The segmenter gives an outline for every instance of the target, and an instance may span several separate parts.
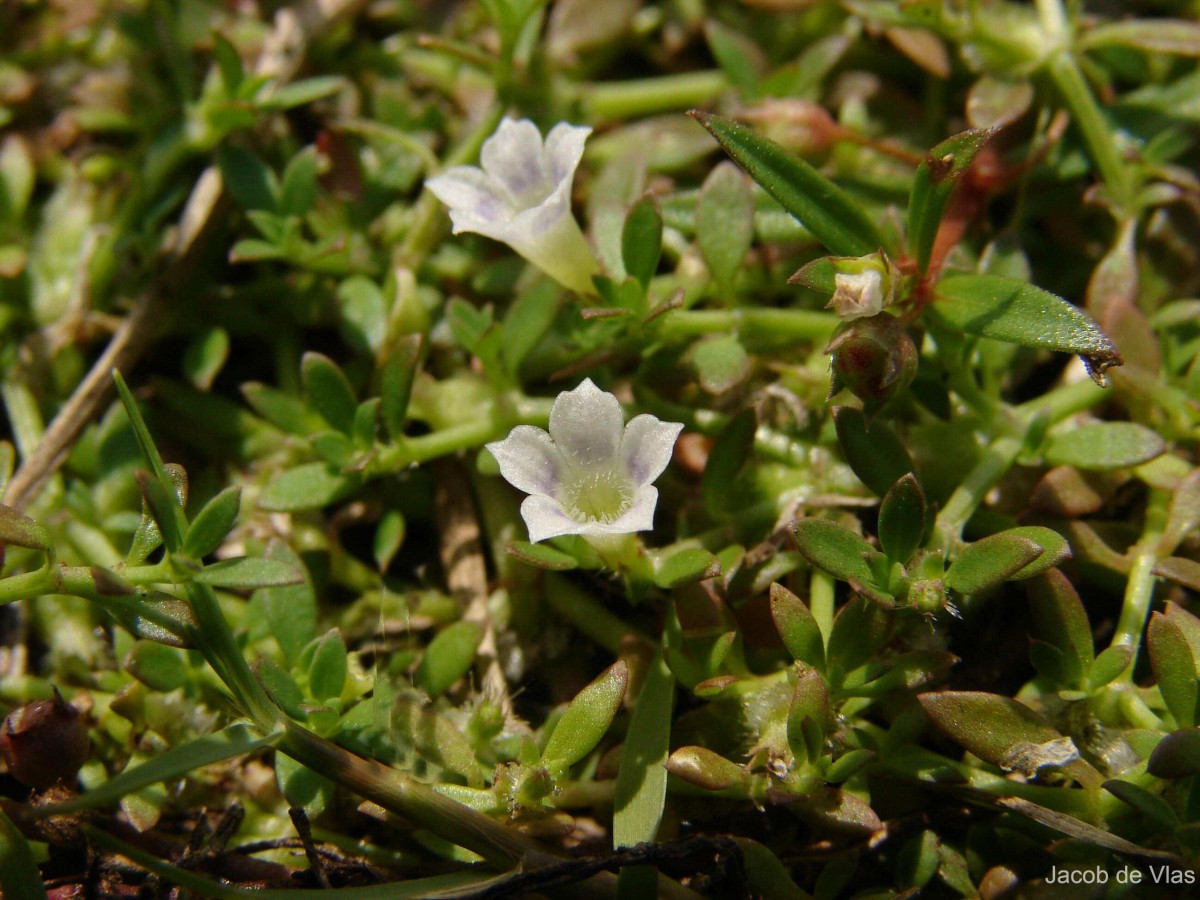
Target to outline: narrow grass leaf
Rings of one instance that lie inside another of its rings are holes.
[[[928,267],[937,233],[947,204],[955,189],[969,169],[977,154],[992,135],[993,131],[971,130],[951,137],[930,150],[918,168],[912,186],[908,209],[908,231],[910,250],[922,273]]]

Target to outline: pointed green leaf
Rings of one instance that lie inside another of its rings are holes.
[[[926,506],[924,496],[913,474],[909,473],[896,482],[884,497],[879,511],[879,538],[883,551],[891,561],[906,564],[920,546],[925,526]]]
[[[325,701],[339,697],[342,693],[348,673],[346,646],[339,630],[335,628],[323,635],[316,644],[308,669],[309,689],[312,697],[319,701]]]
[[[1166,448],[1163,438],[1147,427],[1131,422],[1101,422],[1072,427],[1062,427],[1054,432],[1044,446],[1042,454],[1048,465],[1068,465],[1087,470],[1106,470],[1136,466],[1162,454]]]
[[[998,276],[965,274],[944,276],[935,287],[935,300],[926,311],[944,328],[1029,347],[1080,354],[1095,378],[1101,378],[1107,368],[1121,364],[1120,354],[1090,316],[1064,299],[1020,280]]]
[[[654,580],[656,585],[665,589],[670,589],[685,584],[693,583],[719,574],[720,570],[718,559],[710,552],[700,547],[690,547],[672,553],[664,558],[655,559]]]
[[[310,403],[323,419],[343,434],[350,434],[354,429],[354,412],[358,407],[358,399],[345,375],[335,362],[328,357],[310,350],[300,362],[300,373]]]
[[[34,550],[49,551],[52,545],[49,534],[43,526],[9,506],[0,505],[0,544],[21,547]]]
[[[304,577],[294,566],[279,560],[243,557],[219,561],[206,567],[192,577],[194,581],[214,587],[237,590],[300,584]]]
[[[234,724],[216,733],[170,749],[137,766],[125,770],[95,788],[62,803],[30,808],[28,813],[40,817],[54,815],[116,803],[127,794],[161,782],[182,777],[203,766],[248,753],[272,744],[278,735],[260,737],[244,724]]]
[[[535,544],[523,541],[513,541],[507,547],[508,554],[529,565],[552,571],[567,571],[578,567],[578,562],[573,556],[543,544]]]
[[[726,160],[715,167],[702,185],[696,204],[695,225],[697,242],[710,272],[720,288],[726,291],[730,290],[754,239],[754,200],[750,180],[733,164]]]
[[[470,670],[483,637],[483,630],[477,623],[463,620],[454,623],[441,630],[426,647],[417,671],[417,681],[430,696],[436,697],[443,693]]]
[[[1051,569],[1026,583],[1035,628],[1034,632],[1040,639],[1057,648],[1068,662],[1071,680],[1076,683],[1089,671],[1094,658],[1093,639],[1090,624],[1083,604],[1070,581],[1058,569]]]
[[[918,695],[918,700],[937,728],[964,748],[986,762],[997,765],[1009,760],[1014,746],[1023,743],[1038,745],[1059,739],[1063,736],[1046,718],[1018,701],[1002,696],[988,693],[963,691],[942,691]]]
[[[970,594],[988,590],[1008,580],[1044,553],[1042,546],[1029,538],[1006,531],[967,545],[946,572],[945,585],[962,594]]]
[[[688,113],[708,130],[728,154],[757,182],[834,254],[849,256],[863,256],[880,249],[883,243],[871,219],[850,196],[811,166],[772,141],[761,137],[748,128],[726,118],[694,110]]]
[[[541,756],[543,764],[554,773],[561,774],[593,750],[607,731],[621,706],[629,679],[628,668],[624,661],[619,661],[604,672],[575,697],[557,723]]]
[[[1152,668],[1164,701],[1179,727],[1184,728],[1197,726],[1197,705],[1200,692],[1200,677],[1193,649],[1180,627],[1165,615],[1155,612],[1151,616],[1147,630],[1146,640]]]
[[[1063,563],[1072,557],[1070,545],[1066,538],[1052,529],[1041,526],[1019,526],[1008,530],[1004,533],[1029,538],[1043,548],[1043,553],[1026,566],[1014,573],[1011,580],[1023,580],[1042,573]]]
[[[29,843],[9,818],[0,809],[0,895],[11,900],[47,900],[42,878]]]
[[[823,638],[818,625],[807,605],[794,594],[781,585],[777,583],[770,586],[771,613],[780,635],[793,659],[820,670],[824,669],[825,655]]]
[[[852,407],[837,407],[833,410],[838,440],[848,463],[860,480],[877,495],[883,497],[902,476],[915,472],[915,466],[908,452],[892,430],[877,418],[868,427],[862,411]]]
[[[344,474],[333,471],[326,462],[312,462],[283,472],[275,477],[260,494],[258,504],[263,510],[289,512],[320,508],[341,498],[357,487],[361,480],[358,474]]]
[[[613,844],[617,849],[655,840],[662,817],[667,787],[667,770],[665,766],[669,750],[675,680],[659,652],[648,668],[641,690],[637,698],[622,748],[614,795]]]
[[[976,155],[994,132],[990,130],[971,130],[951,137],[930,150],[918,168],[912,186],[908,209],[908,235],[911,253],[916,260],[919,271],[923,273],[928,266],[937,233],[947,204],[956,187],[968,171]]]
[[[865,540],[844,527],[828,519],[812,517],[800,520],[792,526],[793,538],[802,555],[814,566],[842,580],[853,578],[869,583],[873,581],[873,573],[867,558],[878,553]]]
[[[184,553],[194,559],[199,560],[215,551],[235,524],[240,507],[241,488],[237,487],[229,487],[219,493],[208,502],[197,515],[189,528],[184,544]]]
[[[637,280],[645,290],[657,269],[662,250],[662,219],[657,200],[652,194],[646,194],[634,204],[627,215],[622,233],[622,258],[627,274]]]
[[[383,421],[389,435],[394,440],[399,440],[403,435],[414,377],[419,366],[424,345],[423,335],[411,334],[397,340],[391,350],[383,367],[381,396]]]
[[[813,762],[823,754],[826,724],[829,713],[828,689],[819,671],[801,664],[797,664],[797,678],[787,716],[786,731],[789,744],[795,757]]]

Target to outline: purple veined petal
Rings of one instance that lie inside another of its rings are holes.
[[[615,460],[621,441],[623,430],[623,416],[620,404],[614,395],[600,390],[590,379],[585,379],[575,390],[561,393],[553,404],[549,418],[549,432],[555,444],[572,462],[587,464]]]
[[[545,152],[552,179],[558,184],[571,182],[584,152],[585,142],[593,130],[586,126],[574,126],[565,122],[560,122],[553,127],[546,138]]]
[[[544,430],[529,425],[521,425],[515,427],[503,441],[489,442],[486,446],[498,463],[503,477],[512,485],[525,493],[553,495],[557,489],[559,472],[563,464],[559,451]]]
[[[460,221],[465,222],[469,219],[477,219],[481,222],[497,222],[510,220],[514,214],[508,198],[495,182],[476,167],[456,166],[425,182],[426,187],[443,203],[450,208],[455,224],[455,232],[477,230],[469,227],[460,227]]]
[[[496,131],[483,145],[481,151],[481,169],[510,195],[514,206],[521,207],[535,205],[545,198],[555,187],[545,164],[545,153],[541,134],[531,121],[505,118]]]
[[[684,426],[679,423],[663,422],[653,415],[642,414],[630,421],[625,430],[621,447],[621,455],[627,472],[638,487],[649,484],[659,477],[669,463],[675,443]]]
[[[654,486],[646,485],[638,488],[631,505],[622,515],[609,523],[592,522],[581,526],[579,532],[584,535],[593,534],[622,534],[653,530],[653,518],[658,498],[658,491]]]
[[[554,498],[540,493],[527,497],[522,503],[520,511],[529,532],[529,541],[536,543],[549,538],[570,534],[582,533],[583,526],[565,513],[560,505]]]

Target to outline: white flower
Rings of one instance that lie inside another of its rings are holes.
[[[882,311],[884,303],[881,272],[872,267],[859,273],[851,274],[836,273],[834,278],[835,292],[826,308],[833,308],[840,319],[847,321],[876,315]]]
[[[651,415],[641,414],[624,426],[621,406],[616,397],[598,388],[587,378],[575,390],[559,394],[549,416],[549,433],[533,426],[516,426],[506,439],[487,444],[505,479],[528,495],[520,510],[533,542],[568,534],[578,534],[591,537],[651,530],[658,492],[651,484],[667,466],[682,424],[663,422]]]
[[[580,293],[594,293],[591,277],[599,271],[595,258],[570,209],[570,195],[573,179],[591,129],[562,123],[555,125],[544,142],[533,122],[506,118],[481,148],[481,167],[457,166],[425,182],[430,191],[450,208],[454,234],[471,231],[508,244],[515,251],[567,287]]]

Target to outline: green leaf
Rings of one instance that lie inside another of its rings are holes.
[[[146,503],[156,524],[163,543],[170,552],[179,552],[182,548],[186,524],[181,506],[175,493],[167,490],[149,472],[137,471],[136,477]]]
[[[238,590],[300,584],[303,580],[303,574],[287,562],[272,559],[243,557],[219,561],[206,567],[192,577],[194,581],[214,587]]]
[[[1035,348],[1075,353],[1083,358],[1094,378],[1102,380],[1105,369],[1121,364],[1120,354],[1090,316],[1064,299],[1020,280],[990,275],[947,275],[940,280],[935,289],[934,301],[925,312],[944,328]]]
[[[52,545],[49,534],[43,526],[9,506],[0,505],[0,544],[9,545],[47,552],[51,549]]]
[[[509,543],[507,550],[508,554],[529,565],[551,571],[567,571],[578,567],[578,562],[573,556],[543,544],[535,544],[523,541],[514,541]]]
[[[1107,648],[1096,658],[1090,667],[1088,674],[1088,684],[1093,689],[1100,688],[1112,682],[1122,674],[1129,666],[1133,659],[1134,654],[1132,648],[1126,645],[1115,645]]]
[[[655,840],[662,817],[667,785],[667,771],[665,764],[668,757],[675,681],[660,652],[648,667],[642,687],[634,706],[629,727],[622,747],[614,795],[613,845],[617,849]]]
[[[411,334],[398,339],[392,347],[383,366],[381,397],[381,408],[384,425],[390,437],[394,440],[402,439],[414,379],[423,353],[424,340],[421,334]]]
[[[1008,530],[1004,533],[1029,538],[1043,548],[1043,553],[1032,562],[1018,571],[1012,576],[1012,580],[1023,580],[1042,573],[1061,564],[1072,556],[1070,545],[1066,538],[1052,529],[1041,526],[1019,526]]]
[[[270,634],[278,644],[288,667],[294,666],[304,648],[316,636],[317,601],[311,580],[302,561],[286,543],[277,540],[270,543],[266,551],[266,557],[289,567],[303,575],[303,581],[289,586],[264,588],[256,591],[251,600],[252,606],[261,609]]]
[[[1081,49],[1092,49],[1108,47],[1128,47],[1155,54],[1172,54],[1190,57],[1200,57],[1200,23],[1177,19],[1130,19],[1122,21],[1097,23],[1079,34],[1078,44]]]
[[[912,473],[908,473],[896,482],[885,496],[880,507],[878,528],[881,547],[891,561],[906,564],[920,546],[924,532],[926,519],[926,505],[924,495]]]
[[[194,559],[199,560],[215,551],[236,522],[240,507],[241,488],[237,487],[229,487],[217,494],[199,512],[190,526],[183,545],[184,553]]]
[[[1167,523],[1161,540],[1157,549],[1157,555],[1163,557],[1171,555],[1182,541],[1187,536],[1200,525],[1200,467],[1190,472],[1178,485],[1173,492],[1167,515]]]
[[[353,432],[354,416],[358,401],[354,391],[343,372],[332,360],[321,354],[310,351],[304,354],[301,365],[302,380],[312,406],[330,426],[347,435]]]
[[[1197,726],[1197,704],[1200,691],[1200,677],[1193,649],[1179,625],[1163,614],[1155,612],[1151,616],[1147,630],[1146,642],[1154,675],[1166,706],[1180,728]]]
[[[559,287],[551,281],[541,281],[532,289],[519,293],[508,309],[502,324],[503,344],[501,352],[508,372],[516,379],[523,360],[550,328],[560,309],[562,293]]]
[[[279,734],[259,737],[246,725],[234,724],[218,732],[172,748],[139,765],[127,769],[87,792],[61,803],[29,808],[28,813],[39,818],[117,803],[126,795],[158,783],[183,777],[204,766],[248,753],[273,744]]]
[[[837,407],[833,410],[838,440],[848,463],[857,476],[871,491],[882,497],[904,476],[915,471],[915,466],[908,452],[893,432],[877,418],[868,427],[862,411],[852,407]]]
[[[1139,813],[1147,820],[1156,824],[1167,834],[1172,834],[1181,823],[1177,815],[1163,798],[1133,783],[1115,779],[1103,782],[1103,787]]]
[[[284,110],[300,106],[331,95],[342,89],[346,82],[342,76],[317,76],[288,83],[272,91],[256,104],[262,110]]]
[[[546,745],[541,757],[543,765],[553,773],[560,775],[593,750],[607,731],[621,706],[629,679],[628,667],[624,661],[618,661],[578,694],[558,721]]]
[[[918,701],[937,728],[964,748],[986,762],[998,766],[1009,761],[1014,746],[1024,743],[1038,745],[1059,739],[1063,736],[1047,719],[1018,701],[995,694],[965,691],[943,691],[918,695]]]
[[[711,274],[721,290],[728,292],[732,289],[738,272],[753,242],[755,205],[750,180],[732,163],[725,161],[713,168],[701,187],[696,205],[695,224],[697,243]]]
[[[988,130],[971,130],[951,137],[934,147],[920,164],[914,177],[908,208],[908,235],[911,252],[921,273],[925,272],[929,264],[936,236],[947,204],[955,189],[966,174],[979,151],[995,132]]]
[[[273,478],[259,496],[258,506],[267,511],[292,512],[323,507],[343,497],[357,487],[362,477],[356,474],[342,474],[332,470],[326,462],[313,462],[285,471]]]
[[[1042,546],[1030,538],[1009,532],[1002,532],[967,545],[946,572],[945,583],[948,587],[962,594],[978,593],[997,586],[1011,578],[1044,553]]]
[[[1093,639],[1090,624],[1083,604],[1070,581],[1058,569],[1051,569],[1026,583],[1034,625],[1034,632],[1040,639],[1057,648],[1068,662],[1071,683],[1078,684],[1091,668],[1094,658]]]
[[[839,685],[842,673],[852,671],[866,662],[882,648],[890,632],[890,615],[880,606],[861,597],[854,597],[842,607],[836,616],[826,649],[826,658],[830,685],[835,688]]]
[[[701,340],[694,345],[690,355],[702,388],[712,394],[717,395],[723,394],[745,380],[750,371],[751,365],[749,357],[737,337],[733,335],[718,335]]]
[[[721,518],[728,516],[727,498],[734,482],[752,455],[757,425],[757,417],[754,408],[746,408],[732,418],[717,437],[709,453],[702,479],[702,486],[705,506],[711,515]]]
[[[182,361],[183,370],[191,384],[204,392],[210,389],[213,382],[228,358],[230,347],[229,334],[222,328],[216,326],[203,329],[189,342]]]
[[[286,392],[255,382],[242,385],[242,392],[247,402],[258,415],[275,426],[291,434],[305,435],[323,428],[323,421],[316,414],[309,411],[301,399]]]
[[[47,895],[43,886],[43,880],[29,843],[5,813],[0,808],[0,894],[8,900],[46,900]]]
[[[828,519],[811,517],[796,522],[792,527],[793,538],[800,552],[811,564],[841,580],[856,579],[863,582],[873,582],[874,575],[868,559],[879,554],[865,540],[844,527]]]
[[[720,568],[718,560],[711,552],[699,547],[690,547],[675,552],[655,560],[654,571],[654,583],[661,588],[670,589],[702,580],[719,574]]]
[[[217,163],[225,186],[241,209],[275,211],[278,203],[279,187],[276,176],[259,157],[247,150],[235,146],[223,145],[217,150]]]
[[[477,623],[463,620],[453,623],[438,633],[426,648],[417,671],[417,681],[431,697],[436,697],[443,693],[470,670],[483,635],[482,629]]]
[[[880,249],[883,243],[870,217],[841,189],[808,164],[773,142],[758,136],[748,128],[729,119],[695,110],[688,113],[708,130],[734,160],[809,231],[835,255],[863,256]]]
[[[819,627],[808,606],[794,594],[776,582],[770,586],[770,603],[772,616],[779,633],[793,659],[822,671],[825,665],[824,641]]]
[[[180,467],[174,467],[174,474],[168,471],[142,416],[135,400],[119,371],[114,369],[112,374],[117,391],[130,423],[135,439],[156,483],[161,490],[149,490],[143,484],[142,491],[152,509],[157,505],[156,516],[161,531],[165,519],[168,523],[171,541],[165,532],[162,536],[168,549],[174,552],[180,548],[182,536],[188,527],[182,506],[186,499],[186,475]]]
[[[182,686],[187,678],[187,662],[180,650],[153,641],[141,640],[134,644],[124,661],[123,668],[139,681],[156,691],[163,692],[170,692]]]
[[[1135,466],[1148,461],[1162,454],[1166,448],[1164,441],[1155,431],[1132,422],[1101,422],[1072,427],[1063,427],[1051,434],[1042,451],[1045,461],[1051,466],[1068,465],[1087,470],[1107,470]]]
[[[707,790],[718,791],[743,782],[746,778],[746,773],[741,766],[704,747],[688,745],[680,748],[673,752],[665,764],[667,772],[688,783]]]
[[[622,232],[622,257],[626,273],[637,280],[645,291],[657,269],[662,249],[662,219],[656,196],[647,193],[634,204],[627,215]]]
[[[307,214],[315,203],[318,190],[318,158],[314,148],[308,147],[295,155],[288,163],[283,172],[279,196],[278,208],[279,214],[302,217]]]
[[[339,630],[334,628],[324,634],[315,645],[308,669],[309,689],[311,696],[319,701],[325,701],[339,697],[343,691],[348,671],[346,646]]]
[[[226,94],[230,96],[234,95],[244,76],[244,68],[241,58],[233,44],[217,30],[212,32],[214,59],[219,69]]]
[[[829,704],[828,689],[819,671],[801,664],[797,664],[797,677],[786,720],[786,732],[789,744],[795,757],[799,760],[814,762],[823,754],[827,719],[829,715]]]

